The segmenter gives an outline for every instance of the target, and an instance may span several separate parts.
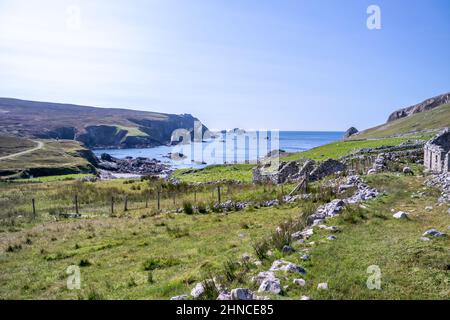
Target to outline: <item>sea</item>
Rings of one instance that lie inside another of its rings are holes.
[[[263,132],[223,132],[210,139],[186,144],[180,144],[176,146],[161,146],[150,148],[116,149],[93,149],[94,153],[99,156],[105,152],[116,158],[123,159],[129,157],[135,158],[139,157],[155,159],[176,169],[183,168],[201,168],[210,165],[254,162],[259,159],[266,156],[271,150],[282,150],[291,153],[305,151],[343,138],[344,132],[331,132],[293,131]]]

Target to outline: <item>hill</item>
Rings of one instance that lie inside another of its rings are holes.
[[[418,104],[409,107],[403,108],[394,112],[389,116],[388,121],[389,122],[393,121],[419,113],[428,111],[446,104],[450,104],[450,93],[446,93],[426,100]]]
[[[450,104],[445,104],[428,111],[417,113],[392,121],[386,123],[363,131],[354,135],[349,139],[367,139],[391,137],[406,135],[431,136],[436,132],[446,127],[450,127]]]
[[[171,135],[175,129],[183,128],[192,131],[195,123],[198,119],[188,114],[178,115],[123,109],[99,108],[69,104],[29,101],[6,98],[0,98],[0,133],[31,138],[46,139],[63,139],[80,141],[90,148],[113,147],[125,148],[142,147],[151,147],[170,143]]]
[[[62,140],[33,140],[16,137],[0,136],[0,177],[23,177],[53,175],[85,173],[95,173],[95,159],[90,150],[84,148],[78,141]]]

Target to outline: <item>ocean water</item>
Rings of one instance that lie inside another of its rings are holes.
[[[114,157],[122,159],[126,157],[142,157],[159,160],[175,168],[201,168],[208,165],[230,163],[243,163],[247,161],[253,162],[262,157],[272,150],[279,149],[289,152],[298,152],[303,151],[335,141],[342,139],[344,132],[318,132],[296,131],[282,131],[268,133],[264,132],[239,134],[234,133],[220,134],[217,138],[211,139],[201,142],[192,143],[188,145],[168,146],[162,146],[151,148],[123,149],[97,149],[93,151],[98,157],[103,153],[107,153]],[[179,153],[183,155],[183,158],[177,159],[173,159],[168,155],[171,153],[175,154]]]

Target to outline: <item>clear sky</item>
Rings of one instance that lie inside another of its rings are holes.
[[[353,125],[361,129],[384,122],[391,111],[450,90],[450,1],[446,0],[340,0],[147,0],[143,1],[103,0],[0,0],[0,96],[108,107],[121,107],[170,113],[192,113],[211,128],[259,128],[289,130],[344,130]],[[366,25],[368,5],[377,4],[381,10],[381,30],[369,30]]]

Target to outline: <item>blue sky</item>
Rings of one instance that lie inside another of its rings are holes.
[[[111,107],[121,107],[170,113],[192,113],[211,128],[259,128],[289,130],[344,130],[350,126],[365,128],[382,123],[394,109],[416,103],[434,95],[450,91],[450,1],[362,0],[292,0],[154,0],[148,1],[88,0],[0,0],[0,96]],[[367,7],[373,3],[381,8],[381,30],[370,30],[366,27]],[[74,21],[78,9],[80,19]]]

